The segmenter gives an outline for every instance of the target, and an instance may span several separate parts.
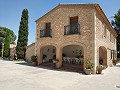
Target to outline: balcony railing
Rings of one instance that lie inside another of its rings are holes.
[[[40,38],[45,37],[51,37],[51,29],[47,29],[43,30],[40,30]]]
[[[80,34],[80,24],[73,24],[65,26],[64,27],[64,35],[79,34]]]

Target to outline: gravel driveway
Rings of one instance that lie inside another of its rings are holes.
[[[85,75],[81,73],[74,72],[70,72],[51,70],[38,67],[27,66],[25,62],[18,62],[10,61],[0,60],[0,90],[120,90],[120,64],[117,64],[117,66],[109,67],[105,70],[103,72],[101,75],[95,74],[97,75]]]

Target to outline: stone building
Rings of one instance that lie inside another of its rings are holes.
[[[44,62],[44,60],[49,61],[55,57],[60,62],[56,63],[56,67],[59,68],[61,67],[64,61],[63,62],[63,57],[76,58],[83,58],[83,62],[86,60],[91,60],[95,65],[94,70],[96,70],[96,67],[100,64],[100,60],[103,60],[102,64],[111,66],[112,64],[112,59],[117,57],[115,53],[116,49],[116,39],[117,35],[104,13],[99,5],[100,4],[59,4],[59,5],[38,19],[36,21],[36,35],[35,52],[38,57],[38,64],[40,64]],[[85,67],[84,63],[82,67]]]
[[[26,49],[26,57],[25,57],[27,61],[31,61],[31,56],[34,55],[35,55],[35,43],[31,43],[33,44],[28,45]]]
[[[10,44],[10,60],[14,60],[14,55],[16,52],[16,45],[14,44]]]

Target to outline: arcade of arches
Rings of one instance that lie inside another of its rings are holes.
[[[100,46],[102,47],[99,47],[99,64],[103,65],[107,65],[107,50],[104,46]]]
[[[40,47],[40,51],[38,55],[38,64],[50,62],[53,64],[52,61],[53,63],[53,59],[57,59],[60,61],[54,65],[56,65],[56,68],[60,68],[63,64],[63,66],[66,65],[70,66],[72,65],[84,68],[84,61],[86,57],[86,53],[87,51],[85,47],[78,44],[69,44],[59,47],[56,45],[52,45],[53,44],[49,45],[42,45],[44,46]],[[96,65],[100,65],[100,64],[104,65],[108,65],[108,60],[107,62],[108,56],[107,58],[108,52],[108,50],[103,46],[101,46],[97,49],[99,49],[98,56],[99,54],[98,64]]]
[[[48,63],[52,62],[53,59],[59,59],[59,63],[56,63],[56,67],[58,68],[62,66],[63,65],[72,65],[76,66],[75,65],[83,67],[84,59],[84,49],[83,47],[79,45],[75,45],[71,44],[72,45],[66,45],[60,48],[57,47],[53,45],[47,45],[43,47],[40,48],[40,58],[38,62],[39,64],[44,63],[50,62]]]

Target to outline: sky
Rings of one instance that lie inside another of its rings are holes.
[[[84,3],[98,3],[101,7],[107,17],[109,21],[113,20],[114,19],[110,17],[113,16],[114,16],[115,12],[116,14],[117,12],[120,8],[120,0],[0,0],[0,26],[9,28],[9,29],[13,30],[16,36],[18,37],[18,32],[21,18],[22,10],[24,9],[28,9],[29,13],[29,28],[28,45],[29,45],[34,42],[35,42],[36,32],[36,25],[35,20],[36,20],[52,9],[59,4],[70,4],[75,3],[75,4],[79,3],[77,4]],[[16,41],[17,43],[17,38]]]

